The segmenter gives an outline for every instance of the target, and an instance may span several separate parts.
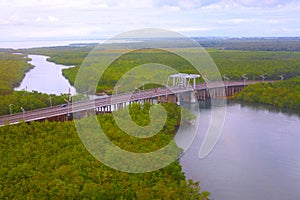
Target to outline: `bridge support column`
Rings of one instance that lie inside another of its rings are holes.
[[[191,98],[191,103],[195,103],[196,101],[196,93],[197,92],[193,91],[189,94],[191,94],[190,100]]]
[[[189,92],[185,92],[178,95],[179,100],[182,102],[195,103],[196,101],[196,96],[197,92],[195,91],[187,91]]]
[[[163,103],[167,102],[166,95],[162,95],[164,96],[158,96],[158,103]]]
[[[118,110],[121,109],[123,109],[123,103],[119,103],[118,106]]]
[[[206,99],[208,96],[206,89],[202,90],[200,90],[200,94],[202,94],[200,96],[201,100],[206,100]]]
[[[167,98],[167,102],[172,103],[177,103],[177,98],[175,94],[170,94],[172,95],[168,95]]]

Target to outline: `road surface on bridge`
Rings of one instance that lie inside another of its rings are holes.
[[[261,81],[237,81],[233,82],[221,82],[196,84],[196,88],[188,87],[175,87],[161,88],[145,90],[141,90],[137,92],[131,93],[123,93],[119,94],[96,99],[94,100],[88,100],[70,103],[65,106],[53,106],[51,107],[18,113],[11,115],[0,116],[0,126],[7,124],[15,124],[19,123],[23,121],[27,122],[48,119],[52,117],[67,115],[71,113],[74,113],[87,110],[93,110],[96,108],[114,105],[122,103],[137,101],[144,99],[148,99],[155,98],[161,96],[173,94],[177,94],[189,91],[197,90],[201,90],[221,87],[240,86],[244,86],[249,84],[253,84]]]

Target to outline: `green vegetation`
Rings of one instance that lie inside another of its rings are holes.
[[[260,103],[270,105],[281,108],[285,108],[300,111],[300,78],[296,78],[288,80],[275,82],[276,83],[261,83],[247,86],[242,92],[236,95],[235,99],[247,102],[254,103]]]
[[[29,124],[23,123],[16,125],[0,127],[0,148],[1,154],[0,179],[0,199],[140,199],[208,199],[209,193],[205,192],[199,193],[199,183],[195,183],[190,180],[186,181],[179,162],[176,161],[165,168],[154,172],[141,174],[130,174],[114,170],[101,163],[89,154],[79,139],[73,122],[48,122],[43,123],[33,122]],[[208,41],[202,43],[200,38],[198,41],[207,47],[212,47],[208,51],[222,74],[226,74],[232,80],[241,80],[241,74],[247,74],[250,80],[258,80],[262,74],[266,74],[268,79],[279,79],[279,75],[285,74],[286,79],[300,75],[300,56],[298,38],[287,43],[282,40],[263,41],[253,40]],[[29,60],[20,55],[16,55],[5,52],[0,52],[0,114],[9,114],[10,104],[13,113],[20,112],[21,106],[28,110],[50,106],[49,96],[38,92],[28,93],[24,91],[12,92],[24,76],[25,72],[32,68],[27,62]],[[167,120],[161,132],[150,138],[142,139],[132,137],[120,130],[111,114],[100,115],[97,117],[103,130],[112,142],[122,148],[132,152],[148,152],[157,150],[169,143],[173,136],[181,116],[188,121],[194,118],[186,111],[181,112],[180,108],[173,104],[163,104],[164,108],[168,111]],[[99,82],[96,92],[110,92],[122,75],[136,66],[155,61],[172,67],[177,70],[184,73],[195,73],[194,69],[185,61],[178,56],[162,51],[150,49],[145,49],[126,54],[114,61],[106,71]],[[236,96],[235,99],[254,103],[261,103],[279,107],[300,110],[300,79],[295,78],[289,80],[272,83],[262,83],[249,86]],[[78,68],[95,45],[82,47],[77,46],[42,48],[37,48],[26,50],[20,50],[20,52],[45,55],[50,56],[49,61],[67,65],[75,65],[75,67],[63,70],[63,74],[74,84]],[[130,108],[130,115],[134,122],[141,126],[147,126],[151,121],[149,117],[150,105],[132,104]],[[85,91],[89,90],[89,81],[96,78],[98,63],[91,63],[90,67],[92,72],[81,85],[80,90]],[[53,105],[64,103],[65,96],[51,96]],[[98,51],[110,56],[117,52]],[[144,89],[154,87],[154,85],[147,84]],[[121,117],[124,111],[118,111]],[[161,120],[160,116],[156,116],[156,120]],[[145,76],[152,75],[145,72]]]
[[[56,47],[52,47],[36,48],[19,50],[20,52],[28,54],[42,55],[46,55],[50,57],[46,60],[60,64],[67,65],[73,65],[80,66],[84,59],[90,52],[96,46],[90,45],[92,46],[78,47],[74,46]]]
[[[208,199],[209,192],[199,193],[199,184],[191,181],[186,181],[184,175],[181,171],[181,167],[178,161],[176,161],[165,168],[151,173],[133,174],[117,171],[105,166],[90,155],[81,142],[76,132],[75,126],[73,122],[46,122],[44,123],[33,122],[30,124],[23,123],[18,125],[0,127],[0,149],[1,153],[0,180],[0,199],[6,199],[91,199],[191,199]],[[177,122],[168,117],[168,123],[162,132],[158,137],[140,141],[132,145],[134,138],[128,138],[127,134],[121,132],[116,126],[111,114],[97,116],[104,131],[111,140],[122,147],[138,151],[148,152],[153,149],[157,149],[163,144],[172,138],[174,132],[172,133]],[[131,115],[138,124],[147,124],[147,117],[143,116],[149,111],[150,105],[142,107],[136,105],[130,111]],[[168,116],[176,116],[178,111],[175,105],[164,105],[168,111]]]
[[[19,91],[15,91],[11,94],[1,96],[0,101],[0,115],[3,115],[10,114],[10,108],[8,107],[11,107],[11,112],[14,113],[21,112],[20,106],[21,107],[23,107],[26,111],[31,110],[33,110],[46,107],[50,107],[50,99],[51,97],[51,102],[53,106],[65,103],[65,99],[68,99],[67,95],[63,95],[59,96],[55,95],[51,95],[40,93],[35,91],[33,92]]]
[[[300,74],[300,52],[279,52],[257,51],[232,51],[214,50],[210,50],[209,52],[219,69],[221,74],[227,74],[228,77],[233,80],[242,80],[241,75],[246,73],[250,81],[251,80],[260,80],[260,75],[266,74],[268,80],[280,80],[279,76],[283,74],[285,75],[285,78],[289,78],[294,77]]]
[[[143,139],[135,137],[132,137],[125,133],[119,128],[114,119],[113,115],[98,116],[100,122],[105,123],[111,122],[111,125],[102,127],[103,130],[106,134],[109,133],[108,136],[110,140],[115,142],[116,145],[131,152],[148,152],[157,150],[167,145],[173,137],[176,130],[176,127],[180,125],[180,120],[182,117],[182,121],[190,121],[196,117],[187,110],[172,103],[168,103],[166,104],[161,104],[167,112],[167,119],[162,129],[158,134],[155,130],[155,127],[154,127],[146,132],[150,133],[154,131],[155,136],[148,138]],[[149,112],[151,106],[148,102],[143,105],[136,103],[129,105],[129,112],[132,120],[138,125],[144,127],[150,123]],[[154,124],[159,124],[160,121],[162,121],[162,117],[160,112],[156,112],[152,120],[155,120],[159,122],[151,122]],[[124,119],[127,112],[125,110],[121,110],[114,114],[114,116],[119,118]],[[128,127],[129,122],[128,124],[126,120],[124,121],[127,125],[128,131],[133,134],[136,130],[132,127]],[[144,132],[141,134],[145,134]]]
[[[218,67],[221,74],[226,74],[232,80],[241,80],[241,74],[247,74],[250,80],[259,80],[261,74],[266,74],[268,79],[274,80],[278,80],[280,75],[285,74],[286,79],[300,74],[300,52],[270,52],[248,51],[233,51],[213,50],[209,50],[209,53]],[[116,83],[123,74],[134,67],[155,60],[160,63],[170,66],[183,73],[196,73],[189,63],[177,56],[171,55],[165,52],[158,52],[147,50],[146,53],[144,49],[142,52],[136,52],[124,55],[113,63],[110,66],[103,75],[97,88],[97,92],[101,92],[111,90]],[[76,67],[68,69],[64,69],[63,72],[73,85],[79,67]],[[93,70],[94,74],[98,74],[96,66]],[[83,87],[88,91],[88,86],[83,83]]]
[[[279,76],[284,74],[286,78],[291,78],[300,75],[300,52],[296,52],[278,51],[274,52],[268,51],[252,51],[230,50],[208,49],[208,52],[218,67],[221,74],[226,74],[232,80],[242,80],[241,75],[246,73],[250,80],[260,80],[260,75],[266,74],[268,80],[280,80]],[[103,75],[100,81],[96,92],[111,91],[119,78],[126,72],[136,66],[149,62],[154,62],[164,64],[170,66],[179,71],[185,73],[195,73],[195,70],[186,61],[175,55],[163,51],[147,49],[143,49],[143,50],[131,52],[122,56],[110,65],[110,66]],[[92,46],[81,48],[77,47],[53,48],[43,48],[35,51],[31,50],[29,51],[33,53],[38,51],[42,54],[51,56],[50,60],[57,63],[71,65],[75,65],[76,67],[63,70],[63,74],[68,78],[71,84],[74,84],[77,72],[81,63],[92,49]],[[97,72],[97,63],[93,63],[91,66],[91,75],[84,80],[95,80]],[[80,90],[85,91],[89,90],[88,85],[88,81],[86,83],[82,83]],[[114,52],[107,52],[103,50],[98,52],[109,55],[113,55]]]
[[[24,77],[25,76],[25,72],[29,71],[33,66],[27,63],[29,59],[28,58],[24,58],[24,55],[14,54],[7,52],[0,52],[0,95],[4,95],[12,93],[14,87],[17,87]]]
[[[300,51],[300,38],[298,37],[275,37],[271,38],[193,38],[197,41],[204,47],[207,48],[217,48],[221,49],[230,50],[262,51]]]

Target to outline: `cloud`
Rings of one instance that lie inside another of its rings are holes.
[[[295,2],[298,0],[176,0],[172,1],[168,0],[152,0],[153,4],[159,6],[171,7],[178,8],[182,10],[188,10],[197,9],[205,7],[209,7],[211,6],[220,8],[223,7],[233,7],[237,6],[246,7],[267,8],[278,7],[286,5],[293,2]]]
[[[218,23],[221,24],[235,24],[246,23],[255,22],[258,20],[251,18],[253,19],[249,18],[234,18],[232,19],[218,20]]]
[[[51,16],[48,16],[48,21],[52,23],[59,21],[59,19],[55,17]]]
[[[152,0],[152,5],[158,7],[174,8],[177,10],[189,10],[198,9],[208,5],[214,4],[219,2],[222,0]]]
[[[66,38],[70,37],[93,38],[100,38],[104,36],[112,36],[122,32],[140,28],[169,28],[187,35],[197,36],[197,34],[211,36],[248,36],[263,35],[270,36],[283,34],[290,35],[298,35],[300,26],[299,22],[299,11],[300,5],[298,0],[189,0],[82,0],[16,0],[0,1],[1,18],[0,23],[1,28],[0,37],[2,41],[8,38],[31,38],[35,37],[47,39],[53,37],[59,37]]]
[[[202,31],[209,31],[215,29],[211,27],[181,27],[179,28],[170,28],[174,31],[179,32],[187,32]]]
[[[260,7],[264,8],[269,7],[276,7],[285,5],[290,3],[296,0],[235,0],[234,2],[240,5],[247,7]]]

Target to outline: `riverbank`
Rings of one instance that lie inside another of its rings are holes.
[[[12,94],[14,88],[20,85],[22,80],[25,76],[25,73],[29,71],[35,67],[29,63],[27,63],[31,60],[23,54],[15,54],[8,52],[0,52],[0,95]]]
[[[272,83],[261,83],[248,86],[239,93],[234,96],[234,99],[244,102],[254,103],[258,103],[272,106],[280,108],[285,109],[300,111],[300,78],[287,79],[289,80],[280,81]]]
[[[240,80],[242,79],[241,75],[246,73],[249,80],[261,80],[261,75],[266,73],[269,80],[280,80],[279,75],[282,74],[286,74],[285,78],[290,78],[300,74],[299,66],[300,60],[299,58],[300,52],[292,52],[278,51],[274,52],[270,51],[251,51],[231,50],[209,49],[207,51],[219,69],[221,75],[226,74],[226,77],[231,80]],[[134,53],[122,56],[109,67],[108,73],[104,73],[96,92],[102,92],[112,90],[114,86],[122,75],[135,66],[147,63],[155,62],[167,65],[183,73],[195,73],[194,68],[190,68],[188,64],[182,60],[176,57],[169,58],[164,52],[154,51],[142,51],[134,55]],[[77,47],[66,46],[68,47],[48,48],[37,48],[24,50],[24,52],[33,53],[37,53],[50,56],[49,61],[66,65],[73,65],[76,67],[63,70],[63,74],[73,86],[76,77],[76,73],[84,60],[93,49],[93,46]],[[91,63],[91,70],[95,73],[86,78],[96,79],[97,77],[98,69],[97,60],[95,63]],[[101,50],[101,53],[111,55],[112,52]],[[87,90],[88,86],[83,83],[83,91]]]
[[[63,94],[68,94],[75,95],[76,91],[74,87],[70,85],[68,81],[62,74],[62,70],[73,66],[67,66],[53,63],[46,60],[50,57],[39,55],[33,55],[29,54],[28,57],[31,60],[27,63],[35,67],[33,69],[26,73],[24,78],[21,83],[19,87],[15,88],[15,90],[37,91],[48,94],[54,94],[58,95]]]

